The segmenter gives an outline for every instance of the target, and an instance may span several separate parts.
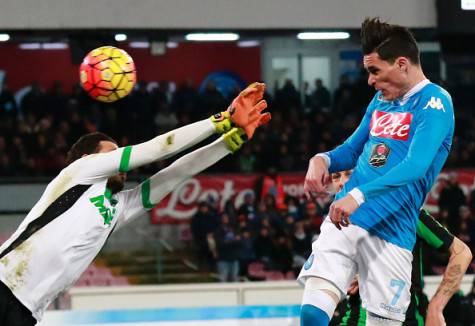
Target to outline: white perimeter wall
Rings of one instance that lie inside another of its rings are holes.
[[[219,284],[214,283],[204,284],[145,286],[110,287],[96,287],[74,288],[70,290],[72,309],[91,310],[138,308],[195,307],[250,305],[300,305],[303,288],[294,281],[279,281],[277,282],[258,282]],[[441,276],[430,276],[425,278],[425,291],[429,298],[433,296],[441,280]],[[463,279],[462,290],[465,294],[470,291],[474,276],[468,275]]]

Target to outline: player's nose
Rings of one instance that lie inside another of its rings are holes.
[[[368,79],[368,85],[372,87],[374,87],[375,81],[374,75],[373,77],[372,74],[369,74]]]

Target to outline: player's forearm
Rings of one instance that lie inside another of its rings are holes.
[[[361,151],[353,148],[351,144],[345,143],[335,149],[329,152],[325,153],[328,156],[330,164],[329,167],[329,172],[332,173],[347,170],[353,169],[355,166]]]
[[[145,208],[150,209],[178,186],[179,184],[214,164],[221,159],[231,153],[223,137],[210,144],[194,151],[177,160],[173,164],[157,173],[141,185],[143,202]]]
[[[430,300],[429,309],[433,309],[437,311],[442,311],[445,307],[452,296],[459,290],[462,279],[472,259],[472,253],[467,245],[457,238],[455,238],[450,248],[450,256],[448,264],[441,283],[438,288],[434,297]]]
[[[200,142],[210,136],[215,132],[215,125],[208,119],[207,119],[193,123],[158,136],[151,140],[131,147],[129,165],[129,169],[133,169],[143,165],[151,163],[157,160],[165,159],[178,153]]]
[[[124,147],[110,152],[91,154],[84,157],[71,164],[68,168],[69,172],[75,176],[80,183],[88,184],[98,179],[105,178],[116,174],[120,172],[127,172],[133,169],[173,155],[203,140],[211,135],[216,131],[215,126],[211,120],[207,119],[174,130],[137,145]]]

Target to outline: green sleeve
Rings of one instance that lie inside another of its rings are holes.
[[[426,242],[430,246],[443,251],[448,251],[453,241],[454,237],[447,229],[438,222],[425,210],[421,210],[417,226],[417,236]]]

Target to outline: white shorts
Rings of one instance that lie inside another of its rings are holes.
[[[344,295],[355,275],[359,275],[359,288],[363,307],[370,312],[383,317],[400,321],[404,321],[406,311],[410,302],[410,295],[412,260],[412,254],[409,250],[401,248],[378,237],[369,234],[365,229],[352,224],[339,230],[327,218],[321,226],[321,233],[319,237],[312,245],[312,254],[304,265],[298,277],[299,282],[304,283],[308,277],[320,277],[333,283]]]

